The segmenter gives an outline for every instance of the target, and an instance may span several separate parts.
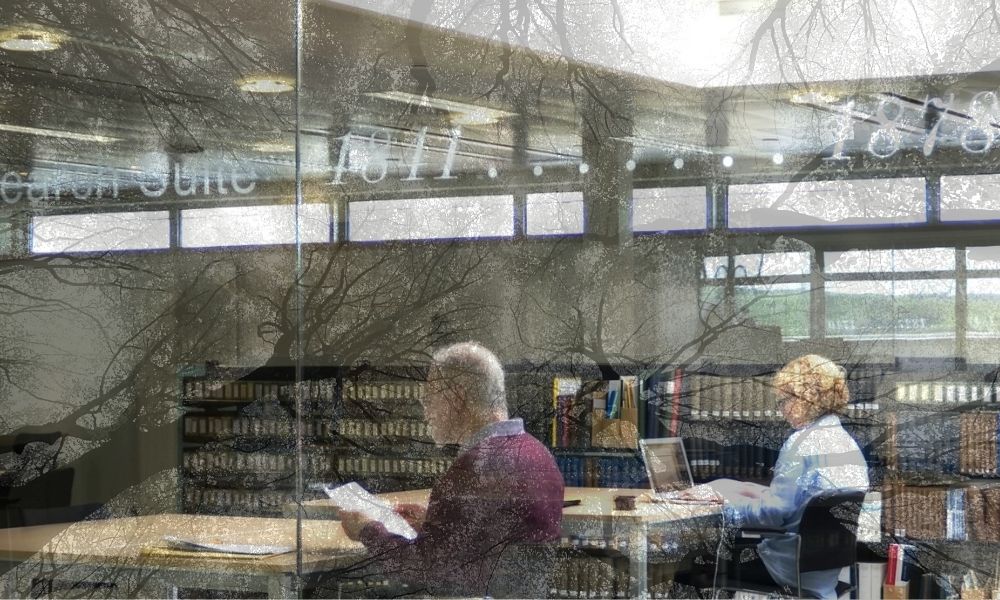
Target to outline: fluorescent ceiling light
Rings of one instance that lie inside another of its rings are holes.
[[[121,141],[120,138],[106,136],[94,134],[88,134],[64,131],[20,126],[8,124],[0,123],[0,131],[65,139],[80,141],[85,141],[103,143],[109,143]]]
[[[805,105],[809,104],[820,105],[832,104],[840,99],[836,96],[829,93],[818,91],[810,91],[793,94],[790,98],[790,102],[794,104]]]
[[[516,116],[517,114],[501,110],[442,98],[431,98],[425,95],[419,95],[398,91],[388,91],[384,92],[373,92],[365,94],[370,97],[408,104],[414,104],[425,107],[456,114],[455,124],[473,125],[489,124],[505,118]]]
[[[289,92],[295,90],[294,81],[290,78],[278,75],[258,75],[247,77],[237,82],[241,91],[252,93],[266,93],[273,94]]]
[[[292,152],[296,149],[293,144],[286,142],[256,142],[253,147],[255,151],[263,153],[274,154],[279,154]]]
[[[27,52],[42,52],[55,50],[59,48],[64,39],[64,35],[35,29],[10,29],[0,33],[0,48],[10,51]]]

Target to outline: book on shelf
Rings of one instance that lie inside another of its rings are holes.
[[[973,382],[923,381],[916,382],[897,382],[895,388],[895,399],[898,403],[918,405],[950,405],[972,403],[996,403],[996,397],[994,393],[993,384]]]
[[[555,462],[563,475],[566,487],[606,487],[625,488],[648,487],[644,465],[638,456],[576,456],[558,455]]]
[[[943,540],[993,542],[1000,542],[1000,484],[971,483],[959,486],[928,486],[912,485],[899,482],[888,482],[883,487],[883,526],[887,534],[918,540]]]
[[[692,374],[689,378],[691,385],[689,413],[691,420],[735,419],[740,420],[781,420],[781,414],[777,399],[770,383],[770,376],[754,376],[744,377]]]
[[[620,380],[584,382],[578,378],[557,377],[553,379],[550,430],[550,445],[555,448],[587,448],[592,447],[615,448],[633,448],[637,447],[640,391],[639,379],[635,377],[624,377]]]

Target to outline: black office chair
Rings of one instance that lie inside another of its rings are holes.
[[[861,491],[847,491],[833,490],[818,494],[811,499],[804,510],[798,532],[795,536],[797,542],[796,571],[800,578],[802,573],[851,567],[851,583],[837,582],[836,593],[838,597],[855,589],[857,580],[856,565],[857,552],[856,537],[858,518],[865,494]],[[783,595],[787,593],[783,587],[763,585],[755,582],[743,582],[738,579],[738,561],[734,560],[737,578],[733,581],[727,568],[715,583],[715,589],[721,590]],[[737,532],[733,547],[733,557],[738,557],[742,549],[755,546],[763,540],[789,535],[784,530],[764,529],[744,529]],[[800,579],[794,592],[796,597],[803,597]]]

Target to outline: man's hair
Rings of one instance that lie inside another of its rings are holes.
[[[448,388],[461,394],[470,410],[480,413],[497,413],[503,416],[508,414],[503,368],[497,357],[487,349],[475,342],[464,342],[451,345],[438,350],[433,356],[429,379],[446,382]]]

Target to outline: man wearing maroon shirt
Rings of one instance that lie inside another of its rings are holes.
[[[524,430],[522,420],[508,418],[503,369],[496,357],[482,346],[471,342],[452,345],[435,354],[422,404],[432,439],[439,445],[460,444],[463,450],[450,469],[433,486],[426,512],[411,504],[396,508],[420,533],[412,542],[387,532],[383,525],[350,511],[341,514],[345,532],[368,547],[370,557],[387,576],[401,580],[433,594],[469,596],[503,595],[525,589],[524,582],[511,580],[544,577],[544,566],[525,561],[517,567],[517,556],[531,556],[525,550],[560,538],[564,486],[562,476],[547,448]]]

